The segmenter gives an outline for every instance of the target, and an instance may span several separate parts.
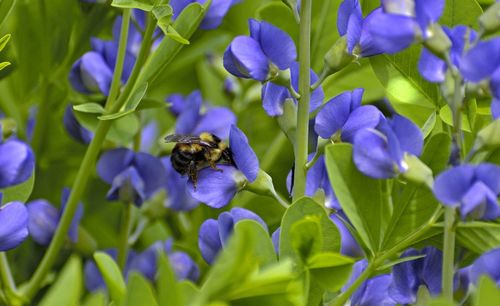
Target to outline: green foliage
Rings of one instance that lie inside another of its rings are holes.
[[[154,306],[159,305],[156,299],[152,288],[148,281],[138,272],[131,272],[128,278],[127,291],[124,306],[149,305]]]
[[[2,203],[8,203],[14,201],[18,201],[24,203],[28,200],[32,192],[34,186],[35,180],[35,175],[33,172],[29,179],[24,182],[23,183],[6,188],[0,190],[3,194]]]
[[[103,252],[96,252],[93,257],[102,275],[110,294],[111,298],[116,304],[121,305],[128,297],[126,296],[127,290],[126,285],[120,270],[118,266],[114,260],[107,254]]]
[[[39,304],[41,306],[63,305],[74,306],[78,306],[83,289],[82,265],[80,258],[75,255],[70,258],[62,269],[54,283],[47,292]]]
[[[137,108],[142,99],[146,93],[148,87],[148,83],[143,83],[137,87],[133,90],[128,98],[119,112],[112,114],[99,116],[98,119],[103,120],[115,120],[126,116],[133,113]]]
[[[500,291],[497,286],[493,280],[486,276],[482,276],[479,280],[479,283],[477,291],[475,295],[473,305],[475,306],[486,305],[490,305],[496,303],[500,298]]]

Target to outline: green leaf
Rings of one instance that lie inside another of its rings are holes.
[[[347,257],[337,253],[327,252],[323,252],[310,257],[307,264],[312,276],[322,287],[330,291],[337,291],[341,289],[350,277],[352,267],[355,262],[352,258]]]
[[[151,11],[155,5],[157,1],[153,0],[113,0],[111,4],[112,6],[116,7],[125,8],[138,9],[146,11]]]
[[[119,144],[128,144],[132,140],[134,136],[137,132],[139,128],[139,122],[137,117],[133,114],[129,114],[114,121],[106,137],[109,140]],[[75,116],[80,124],[87,129],[93,132],[95,132],[99,123],[99,120],[95,114],[83,113],[79,112],[75,112]]]
[[[472,221],[473,222],[459,223],[456,230],[457,238],[458,243],[477,254],[481,254],[494,248],[500,247],[500,224],[492,222]]]
[[[2,203],[8,203],[14,201],[18,201],[24,203],[28,200],[32,192],[34,186],[35,178],[35,172],[33,172],[29,179],[24,182],[20,184],[3,189],[0,190],[3,194]]]
[[[177,42],[187,45],[190,44],[189,40],[186,39],[179,34],[172,26],[168,26],[166,32],[167,30],[166,36],[167,36],[171,38]]]
[[[420,255],[403,257],[385,264],[377,268],[378,271],[385,271],[383,270],[389,269],[398,264],[406,262],[411,261],[422,258],[423,258],[427,255],[423,254],[425,255]]]
[[[180,302],[181,298],[181,294],[180,289],[177,283],[175,274],[168,260],[167,255],[163,252],[158,252],[158,278],[157,283],[158,301],[160,305],[165,306],[169,306],[184,305]]]
[[[227,300],[231,298],[241,297],[243,293],[241,293],[242,288],[249,288],[242,286],[253,274],[259,266],[264,266],[276,262],[276,257],[272,243],[268,233],[258,222],[251,220],[243,220],[236,224],[234,232],[223,250],[218,256],[216,261],[210,270],[202,287],[200,293],[196,298],[192,305],[204,305],[211,301],[220,300]]]
[[[86,103],[84,104],[74,105],[73,108],[74,110],[85,113],[91,113],[102,114],[104,111],[104,109],[102,105],[97,103]]]
[[[453,126],[453,122],[452,113],[450,108],[447,104],[440,109],[439,114],[440,117],[442,121],[451,126]],[[473,131],[471,129],[472,124],[469,120],[467,114],[462,113],[461,116],[462,121],[461,124],[461,129],[465,131],[469,132]]]
[[[146,93],[148,87],[148,83],[143,83],[143,84],[136,86],[132,91],[130,95],[119,112],[113,114],[103,115],[98,117],[99,120],[113,120],[121,118],[130,114],[134,112],[138,106],[142,99]]]
[[[451,151],[451,140],[450,136],[446,133],[437,133],[431,136],[426,143],[422,154],[421,159],[432,171],[436,175],[441,172],[447,167],[448,161]]]
[[[414,46],[406,50],[395,55],[382,55],[369,58],[370,62],[375,73],[386,90],[389,100],[397,112],[409,118],[420,126],[422,126],[439,104],[440,98],[438,85],[427,82],[421,77],[417,68],[417,64],[420,54],[420,46]]]
[[[445,7],[439,23],[451,27],[464,24],[472,27],[477,30],[478,28],[478,24],[477,20],[482,13],[483,12],[480,5],[474,0],[446,0]]]
[[[124,306],[129,306],[144,305],[153,306],[158,305],[152,288],[148,281],[138,272],[134,271],[130,273],[128,278],[127,293]]]
[[[428,137],[431,133],[435,126],[436,122],[436,116],[437,118],[436,112],[432,112],[431,114],[425,122],[421,129],[424,139]]]
[[[157,24],[164,33],[165,34],[167,34],[167,29],[170,24],[172,15],[173,15],[173,11],[171,6],[167,4],[162,4],[164,5],[158,5],[153,8],[152,12],[153,14],[157,20]]]
[[[336,144],[325,147],[325,162],[332,187],[344,211],[355,228],[358,232],[365,245],[373,252],[380,250],[381,245],[390,215],[391,208],[382,191],[384,181],[372,179],[359,172],[352,159],[352,146],[349,144]]]
[[[4,49],[8,42],[11,37],[11,35],[9,34],[8,34],[4,35],[4,36],[0,38],[0,51],[2,51]]]
[[[284,258],[288,257],[292,259],[297,266],[297,270],[301,271],[303,263],[299,255],[294,248],[294,244],[297,245],[297,241],[302,241],[310,238],[307,233],[301,233],[305,236],[299,237],[294,237],[298,232],[293,230],[295,224],[304,220],[315,220],[319,221],[319,228],[322,234],[321,237],[316,238],[321,240],[313,242],[317,251],[319,246],[319,251],[330,252],[338,252],[340,249],[340,235],[338,230],[323,207],[310,198],[305,197],[299,199],[288,208],[283,216],[281,224],[279,252],[280,258]],[[307,224],[309,227],[311,224]]]
[[[140,84],[153,81],[172,60],[182,48],[185,44],[178,43],[171,39],[163,39],[159,46],[149,58],[145,64],[137,81],[137,84]],[[198,27],[205,14],[207,9],[206,5],[201,5],[198,3],[190,3],[177,17],[173,25],[173,26],[182,38],[189,39]]]
[[[191,305],[191,304],[194,299],[199,293],[199,289],[196,285],[191,282],[187,280],[185,280],[178,283],[179,289],[182,295],[182,300],[183,301],[178,304],[171,304],[175,306],[178,305]],[[163,306],[164,305],[160,303],[160,305],[162,305]]]
[[[476,306],[491,305],[495,305],[500,299],[500,290],[492,279],[485,275],[484,275],[479,278],[478,284],[478,288],[474,297],[474,301],[473,305]]]
[[[143,98],[140,104],[138,105],[137,110],[149,109],[158,108],[164,108],[169,106],[169,103],[167,103],[164,101],[157,100],[149,98]]]
[[[1,29],[3,24],[7,19],[7,18],[11,12],[15,5],[16,1],[17,0],[3,0],[1,1],[0,2],[0,27]]]
[[[305,261],[311,256],[321,251],[323,240],[323,235],[321,230],[320,219],[318,216],[305,216],[305,218],[301,220],[295,222],[292,226],[290,233],[292,237],[292,246],[297,252],[303,261]]]
[[[93,256],[101,273],[109,291],[111,297],[114,302],[120,305],[125,301],[126,295],[126,285],[120,270],[118,266],[111,256],[103,252],[96,252]]]
[[[84,301],[83,300],[82,306],[105,306],[107,305],[106,301],[106,297],[103,291],[98,291],[87,295],[87,296]]]
[[[82,267],[80,258],[74,254],[67,262],[59,274],[58,278],[52,286],[50,286],[48,291],[38,305],[42,306],[65,305],[72,306],[70,305],[78,306],[83,287],[82,284]]]
[[[10,65],[12,64],[9,62],[0,62],[0,70],[4,69],[5,68]]]
[[[476,139],[474,145],[474,149],[479,150],[492,150],[500,147],[500,118],[499,120],[495,120],[482,129],[477,133]]]

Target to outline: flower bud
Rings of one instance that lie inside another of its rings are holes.
[[[405,154],[404,161],[408,166],[408,170],[401,174],[404,178],[411,182],[419,184],[424,184],[431,188],[432,188],[433,184],[433,175],[432,170],[417,157],[413,155],[409,154]]]
[[[329,50],[326,54],[324,58],[324,62],[325,66],[324,68],[326,71],[327,75],[333,74],[341,70],[353,61],[356,57],[348,52],[347,45],[347,36],[341,36]]]
[[[491,33],[496,31],[500,29],[500,2],[496,2],[496,3],[489,7],[479,18],[479,23],[484,33]]]
[[[297,126],[297,106],[292,99],[288,98],[290,99],[286,99],[283,105],[283,115],[276,117],[281,130],[286,134],[289,140],[293,143],[295,143],[295,133]]]
[[[427,37],[424,42],[425,47],[434,54],[442,59],[448,53],[451,47],[452,43],[447,34],[443,31],[442,27],[438,24],[434,23],[427,28]]]
[[[256,194],[273,197],[276,193],[272,180],[272,178],[266,172],[259,168],[259,172],[257,177],[256,180],[251,183],[246,184],[244,187],[245,190],[252,192]]]

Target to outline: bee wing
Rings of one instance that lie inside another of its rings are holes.
[[[192,144],[198,144],[209,147],[215,147],[213,143],[211,143],[204,141],[197,136],[189,135],[172,134],[165,137],[165,141],[168,143],[175,142],[175,143]]]

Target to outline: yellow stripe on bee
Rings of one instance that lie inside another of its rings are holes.
[[[199,135],[199,136],[201,140],[208,142],[214,142],[214,138],[213,138],[212,134],[205,132],[204,132]]]

